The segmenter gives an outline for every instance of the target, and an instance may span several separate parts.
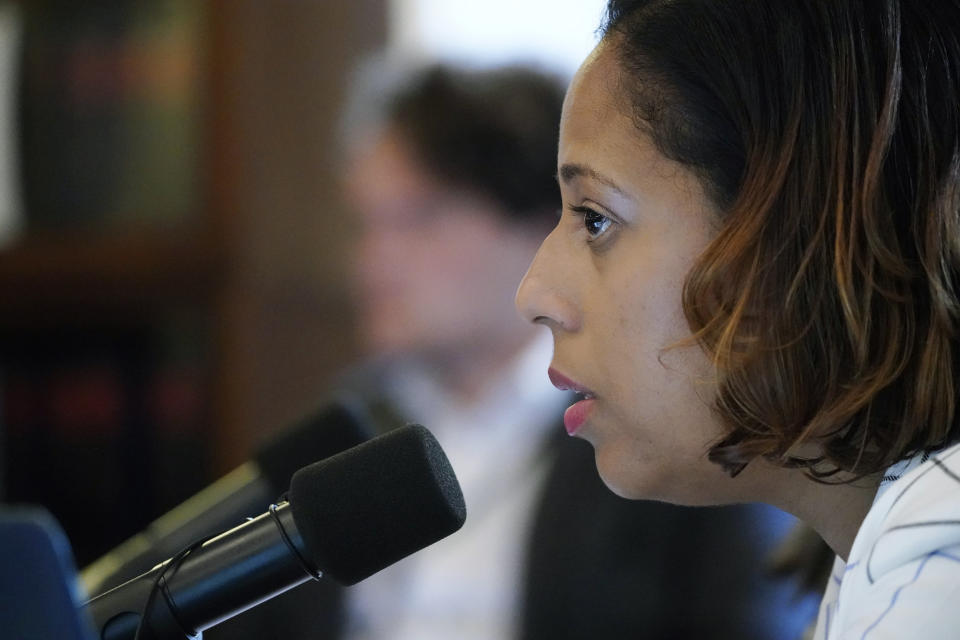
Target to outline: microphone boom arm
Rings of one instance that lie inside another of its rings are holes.
[[[199,637],[200,632],[302,583],[321,575],[306,564],[301,552],[303,541],[295,525],[289,503],[284,502],[256,518],[204,542],[177,561],[173,559],[158,565],[148,572],[89,601],[86,606],[103,640],[134,640],[140,627],[140,640],[180,640]],[[197,621],[188,625],[184,621]]]

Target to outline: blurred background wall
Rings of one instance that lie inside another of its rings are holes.
[[[119,0],[103,3],[39,0],[0,3],[0,500],[44,504],[62,521],[81,567],[208,482],[243,461],[258,441],[317,407],[328,382],[357,356],[346,277],[352,222],[340,199],[340,115],[356,65],[368,54],[424,59],[441,58],[480,67],[525,60],[569,75],[592,45],[602,6],[600,1],[300,0]]]

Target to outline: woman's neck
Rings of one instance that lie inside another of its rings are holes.
[[[832,478],[828,480],[829,484],[812,480],[799,469],[783,469],[783,473],[794,475],[780,486],[790,488],[767,501],[801,519],[816,531],[838,556],[846,562],[856,536],[875,498],[880,479],[879,474],[840,484],[836,484],[843,478]]]

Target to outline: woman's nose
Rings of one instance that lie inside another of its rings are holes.
[[[533,323],[546,325],[552,330],[577,331],[580,327],[580,317],[574,293],[574,279],[567,276],[568,266],[564,261],[556,230],[544,240],[522,280],[519,286],[515,301],[517,309],[524,318]]]

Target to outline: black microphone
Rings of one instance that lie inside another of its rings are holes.
[[[341,396],[314,414],[274,436],[258,448],[253,458],[156,520],[140,533],[127,540],[83,569],[80,577],[87,594],[103,592],[147,571],[194,541],[222,531],[246,520],[248,516],[261,513],[287,489],[294,473],[309,464],[346,450],[366,440],[374,434],[359,403],[345,396]]]
[[[404,426],[296,472],[290,484],[289,501],[271,507],[270,511],[152,569],[153,570],[85,603],[102,640],[167,640],[190,637],[310,579],[325,575],[344,585],[351,585],[461,528],[466,515],[462,493],[451,466],[435,438],[421,425]]]

